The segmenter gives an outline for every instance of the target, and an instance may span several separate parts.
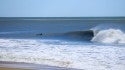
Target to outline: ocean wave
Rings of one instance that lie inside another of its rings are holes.
[[[62,40],[77,41],[95,42],[99,43],[114,44],[125,44],[125,24],[123,23],[102,23],[104,24],[100,24],[92,28],[87,30],[73,31],[58,33],[43,33],[39,31],[21,31],[5,32],[0,32],[0,37],[7,38],[33,38],[48,39],[53,39]]]
[[[106,24],[101,24],[91,29],[92,31],[93,29],[94,35],[94,36],[91,41],[94,42],[103,43],[116,44],[125,44],[125,32],[124,34],[125,28],[124,27],[125,25],[121,24],[110,24],[104,23]]]

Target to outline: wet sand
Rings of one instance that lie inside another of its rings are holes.
[[[16,68],[10,68],[0,67],[0,70],[28,70],[30,69],[26,69]]]
[[[4,61],[0,61],[0,70],[81,70],[79,69],[68,68],[62,67],[51,66],[39,64],[26,63],[18,62],[12,62]]]

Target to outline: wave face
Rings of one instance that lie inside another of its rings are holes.
[[[58,39],[59,41],[59,39],[63,40],[76,41],[89,41],[90,43],[90,41],[93,37],[94,35],[92,30],[87,30],[85,31],[74,31],[62,33],[55,33],[47,34],[41,33],[36,35],[39,36],[40,36],[45,39]]]
[[[91,41],[94,42],[102,43],[115,44],[125,44],[125,35],[124,31],[125,31],[123,23],[122,25],[120,24],[103,24],[99,25],[91,29],[94,31],[94,36]]]

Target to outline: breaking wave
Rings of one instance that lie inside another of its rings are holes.
[[[89,41],[94,42],[100,43],[113,44],[125,44],[125,24],[119,23],[105,23],[103,24],[97,25],[97,26],[87,30],[76,31],[72,31],[63,33],[44,33],[32,31],[28,32],[27,31],[23,31],[7,32],[2,32],[0,33],[0,37],[13,38],[13,37],[16,38],[25,38],[23,39],[28,38],[32,38],[35,37],[33,38],[47,39],[45,38],[49,39],[47,38],[52,39],[56,39],[61,40],[59,39],[74,41],[82,41],[86,42],[84,41],[88,42],[86,41],[91,42]]]
[[[75,31],[64,33],[57,35],[59,34],[56,35],[54,34],[50,36],[55,36],[55,37],[59,36],[63,37],[63,40],[65,38],[70,40],[75,39],[75,40],[88,41],[100,43],[111,44],[125,44],[125,31],[124,33],[125,29],[125,24],[119,23],[109,23],[111,24],[107,23],[103,23],[105,24],[96,25],[98,26],[92,28],[92,29],[84,31]]]
[[[100,25],[99,25],[93,28],[92,29],[94,33],[94,36],[91,41],[94,42],[102,43],[115,44],[125,44],[125,36],[124,29],[125,31],[124,26],[123,24],[102,24]]]

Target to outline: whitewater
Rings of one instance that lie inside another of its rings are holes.
[[[75,44],[68,44],[68,43],[64,41],[55,40],[36,40],[28,39],[30,40],[24,39],[0,39],[0,59],[2,61],[6,61],[23,62],[34,63],[51,65],[52,66],[66,67],[71,68],[83,69],[88,70],[94,69],[95,70],[124,70],[125,68],[125,54],[124,56],[125,51],[125,47],[123,46],[111,46],[99,45],[95,45],[89,44],[91,45]],[[52,41],[55,43],[61,43],[59,44],[51,44],[51,41]]]
[[[125,44],[125,30],[124,25],[112,23],[109,24],[108,23],[102,24],[101,24],[91,29],[94,31],[94,36],[91,41],[101,43],[105,43],[108,44],[106,43],[111,44]]]

